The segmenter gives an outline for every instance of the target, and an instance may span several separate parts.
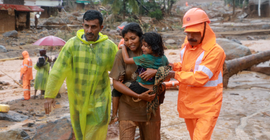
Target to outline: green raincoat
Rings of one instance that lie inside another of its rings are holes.
[[[41,67],[37,67],[35,64],[34,67],[37,71],[35,79],[34,86],[35,90],[45,90],[46,88],[47,81],[49,74],[50,66],[48,62],[47,61],[45,65]]]
[[[118,50],[117,46],[105,35],[99,33],[99,38],[96,42],[90,41],[85,41],[82,37],[84,30],[82,29],[77,32],[77,36],[70,39],[62,49],[50,73],[46,89],[45,98],[55,98],[63,82],[66,77],[70,110],[70,117],[74,132],[77,140],[105,140],[109,122],[111,102],[111,95],[110,82],[108,73],[111,69],[114,62],[115,55]]]

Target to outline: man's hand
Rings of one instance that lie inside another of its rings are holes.
[[[124,81],[124,75],[119,76],[119,79],[118,79],[122,84]]]
[[[164,81],[170,81],[170,79],[175,77],[175,72],[174,71],[170,71],[168,75],[167,76]]]
[[[156,75],[157,71],[156,69],[147,68],[147,70],[139,75],[143,80],[148,81],[148,80]]]
[[[141,94],[138,94],[138,98],[146,101],[150,102],[155,98],[155,94],[149,95],[149,93],[153,92],[153,90],[149,90]]]
[[[45,113],[48,114],[51,112],[51,107],[53,106],[55,109],[55,102],[56,104],[55,99],[51,98],[46,98],[44,104]]]
[[[169,63],[169,66],[173,67],[171,68],[173,69],[174,68],[174,64],[173,63]]]

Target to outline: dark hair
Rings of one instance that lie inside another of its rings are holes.
[[[103,22],[103,18],[102,15],[99,11],[95,10],[89,10],[86,12],[85,13],[83,16],[83,22],[85,20],[89,21],[87,20],[91,20],[98,19],[101,26]]]
[[[122,31],[122,36],[124,39],[125,34],[129,32],[135,33],[139,38],[141,38],[143,33],[141,28],[139,24],[137,23],[132,22],[128,24],[127,24]]]
[[[152,49],[153,53],[159,56],[165,55],[164,54],[164,46],[163,41],[161,35],[155,32],[148,32],[142,35],[142,39],[141,40],[145,41],[149,46]]]

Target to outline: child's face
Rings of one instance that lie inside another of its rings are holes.
[[[152,46],[149,46],[143,39],[142,41],[142,48],[143,54],[153,54],[151,47]]]

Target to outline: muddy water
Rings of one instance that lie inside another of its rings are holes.
[[[223,98],[223,103],[219,119],[218,120],[212,136],[212,140],[265,140],[270,139],[270,81],[270,77],[265,75],[253,72],[246,72],[244,71],[230,78],[230,81],[227,89],[224,89]],[[178,114],[176,110],[177,106],[177,91],[170,91],[166,93],[165,103],[161,106],[162,120],[162,126],[161,131],[163,140],[189,140],[190,138],[183,119],[178,118]]]

